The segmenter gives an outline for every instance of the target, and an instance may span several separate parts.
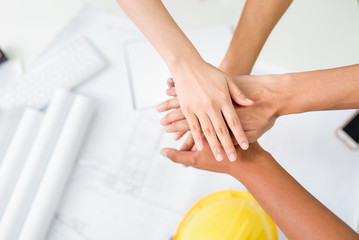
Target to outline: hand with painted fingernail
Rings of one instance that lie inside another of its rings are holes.
[[[249,106],[253,104],[241,91],[234,83],[231,77],[217,68],[203,61],[193,63],[189,68],[186,64],[178,71],[172,71],[174,80],[176,87],[176,91],[168,94],[177,94],[177,98],[172,99],[159,105],[157,109],[162,112],[168,109],[179,108],[187,121],[198,150],[203,149],[203,136],[207,139],[215,156],[219,160],[223,159],[225,154],[230,160],[236,160],[236,152],[230,137],[230,130],[244,150],[248,148],[248,141],[242,127],[233,105],[232,99],[238,104],[245,106]],[[167,127],[165,131],[171,131],[171,127]],[[221,149],[223,147],[225,153]],[[180,130],[175,132],[182,132]]]
[[[272,76],[238,76],[233,78],[236,85],[240,87],[246,95],[253,99],[255,103],[253,105],[245,107],[235,104],[235,109],[249,142],[255,142],[267,131],[273,126],[278,116],[278,112],[280,108],[280,102],[275,99],[281,99],[276,93],[276,88],[280,88],[279,79],[274,80]],[[161,124],[165,127],[166,131],[171,133],[176,132],[186,132],[190,130],[187,122],[179,106],[178,100],[174,96],[173,98],[165,102],[165,110],[172,110],[161,119]],[[173,85],[169,85],[171,92],[175,92]]]

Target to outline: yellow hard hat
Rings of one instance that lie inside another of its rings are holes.
[[[277,240],[277,230],[274,223],[256,201],[250,193],[244,191],[234,190],[226,190],[211,194],[203,198],[192,207],[182,220],[174,237],[173,240],[240,240],[244,239],[255,240]]]

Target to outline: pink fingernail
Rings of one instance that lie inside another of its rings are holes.
[[[173,78],[169,78],[168,81],[169,83],[173,83],[173,81],[174,83]]]
[[[242,142],[241,145],[240,145],[243,150],[247,150],[249,146],[247,142]]]
[[[255,103],[251,100],[247,98],[245,100],[248,104],[252,104]]]
[[[166,123],[165,117],[164,119],[163,117],[160,121],[160,124],[163,125]]]
[[[167,125],[165,128],[165,131],[169,131],[171,129],[171,125]]]
[[[164,105],[163,104],[160,104],[157,106],[157,110],[160,111],[164,108]]]
[[[163,150],[160,151],[161,155],[164,155],[162,156],[167,157],[167,152]]]
[[[232,153],[231,155],[230,153],[229,160],[232,162],[236,161],[237,157],[236,158],[236,154]]]
[[[223,159],[222,155],[221,154],[217,154],[216,157],[217,162],[218,161],[222,161]]]

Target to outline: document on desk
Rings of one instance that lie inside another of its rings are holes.
[[[61,239],[61,237],[76,235],[78,237],[70,239],[149,239],[153,240],[162,239],[167,240],[174,234],[182,217],[195,201],[207,194],[214,191],[230,188],[241,188],[241,185],[229,176],[205,172],[189,168],[173,163],[159,154],[160,148],[166,146],[178,147],[179,144],[174,144],[170,136],[166,136],[158,123],[159,117],[154,108],[140,111],[126,111],[127,120],[123,119],[120,126],[115,128],[117,137],[112,144],[117,146],[117,152],[112,151],[114,155],[106,157],[101,161],[94,158],[82,158],[73,177],[53,225],[48,239]]]

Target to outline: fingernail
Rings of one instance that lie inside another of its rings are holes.
[[[170,131],[171,127],[171,125],[167,125],[165,128],[165,131]]]
[[[242,142],[241,145],[240,145],[243,150],[247,150],[249,146],[247,142]]]
[[[168,81],[169,83],[173,83],[173,81],[174,83],[173,78],[169,78]]]
[[[160,104],[157,106],[157,110],[160,111],[164,108],[164,105],[163,104]]]
[[[232,162],[236,161],[237,157],[236,154],[232,153],[231,155],[230,153],[229,160]]]
[[[163,155],[165,157],[167,157],[167,152],[165,150],[161,150],[160,152],[162,156]]]
[[[223,159],[222,154],[217,154],[216,157],[217,162],[218,161],[222,161]]]
[[[248,104],[252,104],[255,103],[251,100],[247,98],[245,100]]]
[[[163,125],[164,125],[166,121],[165,122],[165,118],[163,118],[160,120],[160,124]]]
[[[198,151],[202,151],[203,150],[203,146],[202,145],[198,143],[197,145],[196,143],[196,146]]]

